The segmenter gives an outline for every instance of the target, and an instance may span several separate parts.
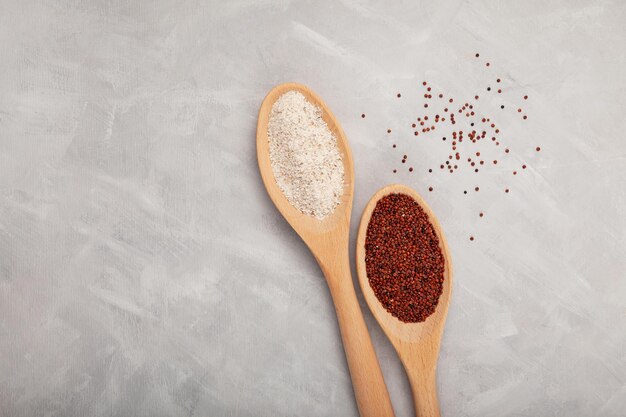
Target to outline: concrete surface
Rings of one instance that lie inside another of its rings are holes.
[[[357,412],[328,292],[315,261],[268,200],[257,171],[254,143],[256,112],[266,92],[277,83],[293,80],[309,85],[326,100],[348,133],[356,163],[356,190],[352,231],[367,200],[379,187],[397,180],[423,192],[444,225],[454,257],[456,281],[440,359],[439,388],[443,416],[626,416],[626,157],[625,124],[626,4],[621,1],[450,1],[446,2],[284,1],[1,1],[0,6],[0,416],[355,416]],[[427,174],[425,170],[447,153],[439,141],[414,142],[406,123],[422,106],[416,86],[424,79],[461,99],[485,87],[495,74],[503,77],[511,94],[502,98],[513,107],[521,92],[528,93],[526,124],[511,115],[498,120],[514,152],[496,168],[478,176]],[[398,416],[412,415],[408,384],[394,352],[367,310],[366,315]],[[392,174],[401,157],[398,152],[407,152],[416,172]],[[392,126],[402,150],[392,151],[385,131]],[[522,161],[530,167],[514,180],[509,170]],[[464,196],[461,191],[479,180],[482,192]],[[492,63],[490,74],[473,56],[476,51]]]

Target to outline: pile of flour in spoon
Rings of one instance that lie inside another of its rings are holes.
[[[340,202],[344,185],[344,168],[336,137],[330,130],[322,117],[321,109],[308,101],[299,91],[289,91],[278,98],[272,107],[269,117],[268,129],[269,153],[271,167],[278,186],[291,204],[303,213],[321,219],[331,214]]]

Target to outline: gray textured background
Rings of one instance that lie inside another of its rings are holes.
[[[254,143],[256,112],[266,92],[277,83],[293,80],[307,84],[323,96],[342,123],[353,148],[357,178],[352,232],[367,200],[378,188],[392,181],[405,182],[424,194],[442,222],[453,253],[457,277],[440,359],[439,390],[444,416],[624,416],[626,407],[626,150],[624,112],[626,108],[626,4],[622,1],[527,1],[369,2],[348,0],[323,4],[312,1],[0,1],[0,416],[353,416],[357,413],[330,298],[316,263],[266,197],[257,169]],[[426,170],[447,154],[440,142],[414,141],[406,124],[420,107],[416,86],[424,79],[460,98],[482,90],[498,74],[508,86],[503,102],[514,107],[522,93],[529,93],[526,124],[510,113],[499,121],[513,151],[497,168],[479,175],[428,175]],[[365,312],[398,416],[412,414],[408,384],[395,354],[369,313]],[[417,172],[391,174],[404,152]],[[392,152],[385,130],[392,127],[400,149]],[[509,171],[524,161],[530,167],[514,180]],[[476,51],[492,62],[491,73],[472,56]],[[463,196],[462,189],[478,184],[482,192]]]

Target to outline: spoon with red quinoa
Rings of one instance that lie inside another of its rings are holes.
[[[403,185],[389,185],[378,191],[368,203],[362,216],[357,239],[357,270],[360,284],[365,298],[370,309],[396,350],[405,368],[411,385],[416,415],[420,417],[440,416],[436,386],[436,368],[442,334],[449,305],[452,282],[452,271],[450,255],[442,229],[433,212],[417,192]]]

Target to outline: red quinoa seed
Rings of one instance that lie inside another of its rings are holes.
[[[366,271],[369,283],[376,296],[386,310],[401,321],[409,323],[425,321],[435,310],[443,290],[445,263],[438,236],[426,213],[412,197],[404,194],[390,194],[377,202],[367,228],[365,246],[365,257]]]

